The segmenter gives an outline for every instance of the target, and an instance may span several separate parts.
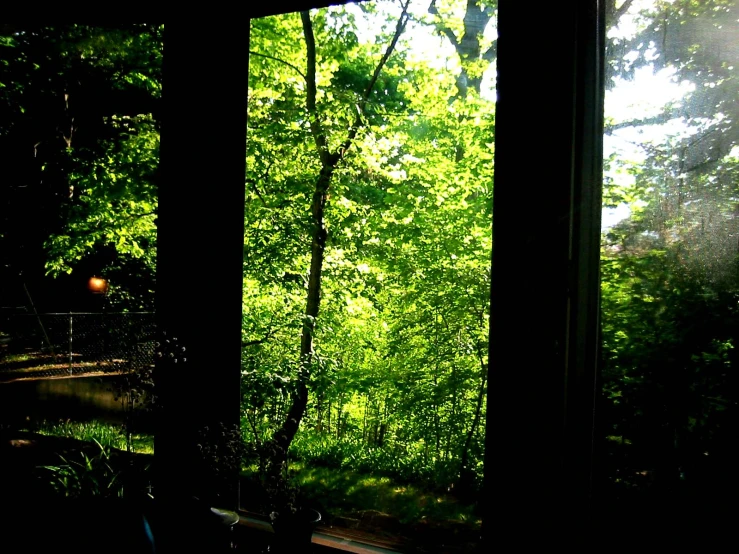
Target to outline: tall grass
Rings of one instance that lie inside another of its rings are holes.
[[[114,448],[122,450],[126,450],[126,435],[121,426],[100,421],[78,422],[67,420],[56,422],[43,421],[31,430],[45,435],[67,437],[90,442],[98,442],[102,447]],[[133,434],[132,439],[132,451],[140,453],[153,453],[153,436],[145,434]]]
[[[50,485],[57,494],[71,498],[136,496],[153,498],[150,493],[149,464],[137,471],[131,466],[115,464],[110,447],[106,447],[97,440],[93,440],[99,450],[93,456],[85,452],[77,452],[67,455],[59,455],[59,464],[41,466],[37,469],[47,471]]]
[[[387,477],[399,483],[421,486],[429,490],[441,493],[446,492],[458,477],[459,468],[458,460],[429,458],[420,448],[407,447],[402,451],[376,447],[370,447],[360,442],[338,439],[314,433],[309,430],[304,430],[296,436],[289,452],[293,460],[300,461],[313,467],[321,467],[341,469]],[[482,466],[475,468],[474,492],[480,493],[482,480]]]

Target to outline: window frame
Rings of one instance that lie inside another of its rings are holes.
[[[535,5],[514,0],[498,0],[498,104],[496,108],[494,236],[492,263],[490,351],[482,550],[512,540],[551,545],[561,539],[585,536],[592,524],[594,411],[597,386],[599,255],[603,111],[604,1],[590,0]],[[175,508],[195,485],[197,432],[218,423],[238,424],[241,335],[241,280],[243,261],[243,213],[249,18],[341,3],[308,1],[247,8],[248,17],[206,7],[197,17],[166,25],[163,96],[167,107],[163,118],[159,186],[157,294],[157,327],[187,347],[186,362],[178,365],[159,359],[156,378],[162,405],[156,437],[155,487],[163,505]],[[173,520],[160,550],[174,551],[188,544]],[[230,496],[223,501],[235,507],[239,499]],[[546,176],[530,173],[546,167]],[[211,36],[201,41],[194,38],[208,32]],[[529,139],[536,130],[545,135]]]
[[[603,2],[585,0],[538,6],[534,17],[526,3],[500,0],[498,18],[498,102],[496,108],[496,126],[490,355],[485,476],[487,515],[504,511],[503,520],[486,517],[483,532],[489,538],[502,531],[509,536],[525,536],[534,543],[585,537],[592,526],[594,413],[597,384],[600,238],[605,35]],[[526,148],[524,130],[542,129],[552,137],[539,152]],[[557,58],[535,65],[521,62],[520,52],[533,52],[546,56],[551,50]],[[537,537],[530,537],[532,521],[541,532]],[[546,168],[546,175],[528,175],[537,168]],[[500,475],[522,477],[501,479]]]

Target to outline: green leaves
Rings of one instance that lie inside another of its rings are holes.
[[[50,237],[46,244],[49,255],[47,262],[47,273],[55,276],[63,272],[71,273],[73,265],[100,246],[112,246],[119,255],[134,258],[143,258],[150,267],[154,266],[156,241],[156,213],[157,201],[154,177],[158,165],[159,147],[159,135],[150,116],[140,116],[133,118],[112,116],[110,126],[123,132],[120,141],[107,143],[99,157],[83,151],[79,157],[72,155],[72,163],[78,167],[69,177],[70,193],[65,224],[61,232]]]
[[[254,53],[251,58],[247,172],[243,377],[243,413],[250,438],[258,443],[273,432],[288,408],[288,395],[298,391],[303,378],[311,391],[305,425],[318,426],[337,437],[343,433],[368,441],[378,440],[381,426],[385,443],[397,451],[416,451],[451,468],[466,448],[478,458],[482,449],[468,445],[482,439],[475,411],[484,407],[483,388],[486,378],[492,206],[493,102],[472,95],[458,99],[454,73],[443,53],[435,61],[413,52],[413,39],[402,41],[382,70],[363,108],[362,99],[387,42],[382,33],[395,27],[393,9],[384,4],[378,15],[362,22],[358,11],[341,7],[310,14],[316,42],[316,88],[314,112],[301,73],[308,74],[294,15],[253,21]],[[329,154],[344,144],[350,129],[356,129],[348,150],[336,152],[322,223],[328,235],[322,257],[321,312],[311,320],[312,348],[309,365],[299,363],[298,350],[305,296],[310,276],[313,187],[327,160],[317,154],[323,136]],[[369,39],[367,29],[377,34]]]
[[[50,484],[57,493],[69,498],[110,497],[123,497],[126,490],[124,472],[113,465],[110,449],[101,445],[97,440],[93,439],[94,443],[99,449],[97,453],[91,456],[84,452],[76,452],[77,456],[59,456],[61,464],[53,466],[43,466],[39,469],[49,470],[51,477]]]
[[[109,300],[122,308],[151,306],[156,245],[156,224],[157,194],[155,181],[159,154],[159,114],[161,103],[162,25],[132,24],[98,26],[73,24],[55,25],[23,24],[3,27],[0,85],[0,149],[3,153],[3,182],[7,184],[7,209],[0,215],[3,267],[35,277],[38,268],[44,267],[48,276],[56,277],[89,264],[95,273],[117,274],[117,284]]]

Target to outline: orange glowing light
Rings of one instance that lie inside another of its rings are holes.
[[[108,280],[94,276],[89,279],[87,286],[89,291],[95,294],[106,294],[108,291]]]

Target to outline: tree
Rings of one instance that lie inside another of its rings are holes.
[[[325,218],[325,209],[333,177],[341,161],[352,146],[360,129],[364,124],[368,101],[383,68],[394,49],[407,21],[407,2],[398,20],[395,32],[385,52],[378,63],[358,101],[356,118],[350,122],[343,137],[338,137],[325,128],[324,117],[317,104],[317,62],[316,39],[310,14],[306,12],[300,13],[306,50],[307,69],[305,75],[305,93],[306,115],[320,165],[310,201],[311,225],[311,241],[307,293],[300,347],[300,370],[306,373],[306,377],[299,379],[292,395],[292,404],[280,429],[276,431],[272,440],[278,451],[283,452],[285,458],[278,460],[279,465],[283,464],[288,450],[303,417],[308,403],[308,390],[306,381],[313,361],[315,322],[319,314],[322,284],[322,275],[327,237]],[[339,143],[334,147],[330,142]]]
[[[299,46],[311,42],[305,19],[289,16],[254,21],[252,32],[247,168],[244,323],[244,414],[249,436],[260,445],[270,436],[291,436],[270,422],[287,420],[296,430],[299,419],[288,414],[290,407],[304,413],[301,423],[323,440],[360,441],[370,450],[412,460],[438,472],[437,484],[455,482],[463,472],[479,478],[487,370],[487,332],[489,293],[493,102],[472,94],[460,99],[454,67],[455,50],[445,49],[438,59],[411,48],[418,35],[432,40],[428,25],[408,19],[414,33],[401,36],[378,74],[377,68],[404,17],[405,9],[363,4],[357,9],[337,8],[310,14],[316,45],[315,91],[308,85],[314,74],[301,68],[305,57]],[[310,294],[316,259],[305,240],[316,231],[316,174],[331,176],[322,214],[325,231],[321,252],[320,316],[308,318],[312,341],[309,365],[299,363],[288,347],[298,332],[306,339],[304,296]],[[370,30],[385,38],[367,40]],[[346,143],[347,132],[356,134]]]
[[[604,418],[624,446],[616,482],[629,484],[635,471],[650,467],[657,489],[699,485],[720,467],[737,422],[734,341],[737,332],[735,302],[738,246],[736,208],[737,176],[736,75],[736,6],[730,2],[657,2],[639,7],[629,1],[611,5],[611,39],[609,44],[610,86],[634,77],[639,68],[667,72],[687,90],[679,101],[669,103],[654,115],[607,122],[607,134],[620,135],[633,128],[653,137],[649,141],[634,134],[640,153],[613,153],[607,163],[610,169],[605,188],[607,205],[630,204],[631,215],[606,233],[603,252],[604,372],[607,400]],[[619,28],[622,18],[635,24],[636,32],[630,35]],[[654,130],[666,129],[660,137]]]
[[[0,116],[4,122],[1,133],[6,193],[0,233],[3,241],[4,265],[32,277],[44,267],[46,273],[55,277],[79,267],[80,271],[117,272],[122,277],[118,291],[124,295],[127,288],[144,295],[128,302],[132,305],[150,302],[156,243],[155,222],[156,200],[155,174],[158,160],[158,114],[161,89],[162,26],[143,24],[96,26],[74,25],[4,25],[0,34],[3,64],[0,78]]]
[[[485,33],[494,18],[497,3],[478,0],[466,0],[461,27],[452,15],[464,2],[445,2],[441,10],[437,5],[437,0],[432,0],[427,11],[434,16],[433,23],[439,33],[446,37],[454,47],[460,59],[460,69],[457,77],[456,84],[460,98],[466,98],[469,88],[481,95],[483,75],[490,65],[494,62],[496,54],[496,40],[485,37]]]

